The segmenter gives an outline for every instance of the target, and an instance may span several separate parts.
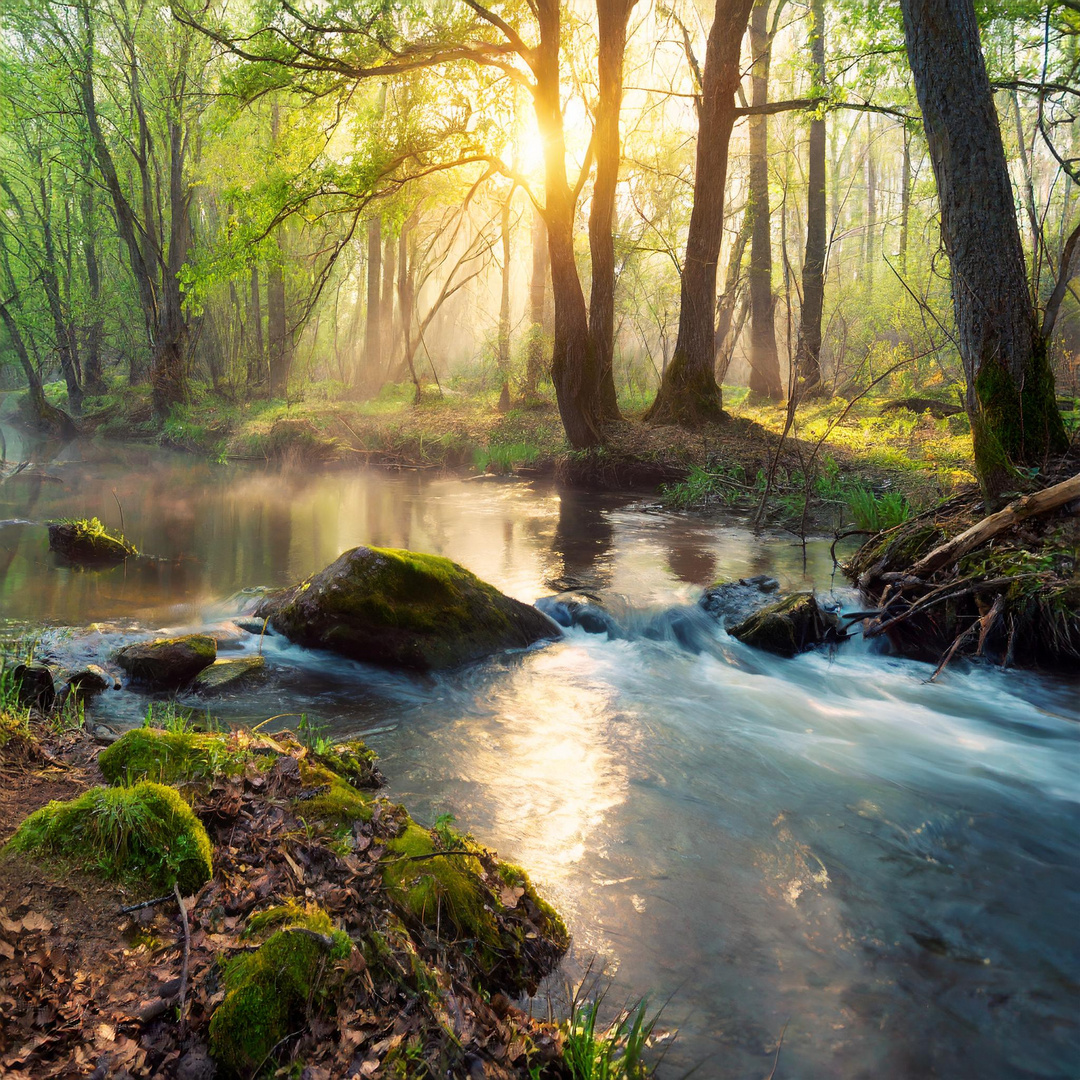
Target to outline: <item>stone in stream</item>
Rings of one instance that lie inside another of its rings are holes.
[[[120,681],[100,666],[95,664],[87,664],[85,667],[68,675],[64,692],[64,696],[75,695],[86,697],[111,689],[120,689]]]
[[[70,562],[80,564],[114,565],[138,554],[137,549],[123,538],[112,533],[103,526],[97,518],[86,520],[63,521],[50,523],[48,527],[50,548]]]
[[[267,596],[253,614],[268,619],[273,627],[299,645],[329,649],[357,660],[422,670],[441,669],[486,657],[501,650],[524,647],[560,636],[558,628],[536,609],[506,596],[449,559],[402,550],[360,547],[344,552],[333,564],[296,586]]]
[[[779,582],[765,574],[736,581],[718,582],[705,591],[698,604],[709,614],[729,624],[742,621],[773,602],[773,595],[779,588]]]
[[[265,677],[265,662],[263,656],[246,656],[232,659],[219,659],[199,672],[192,685],[193,692],[210,694],[237,689],[252,682]]]
[[[156,689],[176,689],[190,682],[216,659],[216,642],[208,635],[194,634],[175,638],[157,640],[128,646],[120,650],[115,657],[116,661],[134,682]]]
[[[803,592],[793,594],[759,610],[744,620],[729,628],[729,634],[747,645],[785,657],[791,657],[823,643],[843,640],[845,636],[837,613],[823,609],[812,592]]]

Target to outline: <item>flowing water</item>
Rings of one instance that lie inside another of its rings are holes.
[[[446,812],[505,857],[526,866],[571,924],[576,943],[562,975],[573,981],[594,958],[614,981],[610,1001],[649,991],[679,1031],[663,1067],[667,1076],[766,1078],[784,1033],[775,1077],[1075,1077],[1080,1074],[1080,713],[1075,682],[958,664],[931,685],[929,667],[874,653],[863,641],[785,661],[748,650],[701,616],[692,652],[664,633],[613,640],[574,629],[553,645],[436,677],[391,673],[265,639],[272,676],[265,687],[215,704],[217,712],[237,719],[304,712],[340,735],[362,733],[380,754],[394,794],[423,819]],[[443,553],[525,602],[571,587],[599,596],[629,626],[643,626],[665,610],[690,606],[711,580],[770,572],[788,588],[813,584],[851,606],[824,540],[803,551],[785,534],[756,537],[737,521],[704,523],[650,511],[641,501],[518,483],[358,471],[299,473],[208,465],[139,448],[80,449],[0,485],[0,621],[45,629],[40,648],[71,659],[86,658],[134,632],[210,625],[251,606],[250,586],[290,584],[361,542]],[[128,538],[163,561],[102,572],[66,569],[49,556],[42,520],[91,514],[118,526],[121,506]],[[104,718],[135,722],[146,705],[136,694],[107,694],[94,706]],[[232,647],[252,651],[258,640],[247,636]],[[97,620],[114,626],[68,633]]]

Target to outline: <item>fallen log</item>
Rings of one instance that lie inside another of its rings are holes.
[[[1069,479],[1035,493],[1018,498],[1001,510],[984,518],[973,526],[932,550],[911,566],[908,572],[912,577],[925,578],[1023,520],[1053,511],[1080,497],[1080,473]]]

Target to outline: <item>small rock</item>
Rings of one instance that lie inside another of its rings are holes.
[[[215,1080],[217,1073],[216,1063],[211,1059],[205,1047],[197,1046],[185,1052],[177,1064],[176,1073],[177,1080]]]
[[[606,633],[613,639],[624,636],[614,618],[600,606],[591,602],[574,598],[552,596],[539,598],[534,606],[540,611],[562,627],[578,626],[587,633],[594,634]]]
[[[97,664],[88,664],[86,667],[69,675],[67,679],[66,694],[86,697],[110,689],[120,689],[121,682]]]
[[[138,554],[134,546],[121,537],[115,535],[106,530],[97,519],[55,522],[48,525],[50,548],[70,562],[81,564],[114,565]]]
[[[208,635],[188,635],[178,638],[164,639],[128,646],[117,652],[115,659],[133,681],[153,688],[175,689],[190,682],[216,659],[216,642]]]
[[[274,634],[273,629],[269,626],[268,621],[260,618],[248,617],[240,617],[233,620],[231,624],[243,631],[249,634],[260,636],[264,634],[270,636]]]
[[[195,678],[192,689],[199,693],[216,693],[228,689],[233,689],[265,676],[265,659],[260,656],[248,656],[234,659],[219,659],[201,671]]]
[[[29,707],[36,707],[44,712],[50,709],[56,700],[56,688],[51,670],[44,663],[18,663],[11,671],[12,679],[17,688],[16,693],[20,704]]]
[[[730,623],[744,620],[771,602],[770,595],[779,589],[779,581],[767,575],[758,575],[754,577],[733,581],[716,583],[705,592],[698,603],[709,614],[716,618],[721,618]]]

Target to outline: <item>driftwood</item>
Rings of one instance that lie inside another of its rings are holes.
[[[996,513],[988,516],[955,537],[934,549],[909,568],[908,572],[912,577],[925,578],[1025,519],[1050,512],[1080,498],[1080,473],[1069,479],[1033,494],[1020,497]]]

